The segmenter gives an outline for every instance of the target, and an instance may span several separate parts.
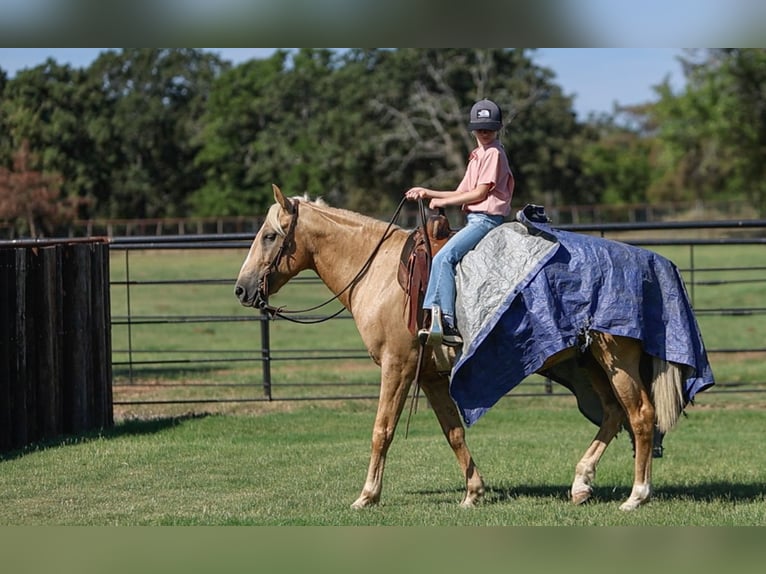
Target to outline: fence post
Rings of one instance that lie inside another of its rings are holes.
[[[132,320],[131,297],[131,286],[129,255],[130,251],[128,248],[125,252],[126,296],[127,326],[128,350],[128,378],[130,383],[133,384],[133,359],[132,336]]]
[[[694,249],[694,245],[690,245],[690,280],[689,282],[691,294],[690,292],[691,302],[692,308],[696,307],[695,306],[695,272]]]
[[[270,338],[270,319],[266,310],[261,309],[260,315],[261,345],[262,370],[264,395],[270,400],[272,400],[271,387],[271,361]]]

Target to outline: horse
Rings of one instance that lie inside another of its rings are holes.
[[[304,270],[313,270],[352,316],[365,347],[381,371],[380,390],[371,441],[371,454],[364,486],[351,508],[359,509],[380,503],[385,461],[413,381],[417,381],[434,412],[443,433],[456,458],[465,481],[465,493],[459,505],[467,508],[476,505],[485,493],[485,484],[467,444],[465,428],[449,389],[449,374],[438,368],[431,353],[423,353],[419,362],[420,343],[396,309],[404,309],[406,294],[397,281],[397,270],[403,246],[410,232],[402,228],[352,211],[327,206],[323,201],[297,197],[287,198],[276,185],[272,186],[275,201],[255,237],[237,277],[234,293],[243,306],[258,308],[267,305],[268,296],[276,293],[292,278]],[[610,442],[624,427],[631,433],[634,447],[634,479],[629,497],[620,506],[620,510],[634,510],[649,500],[651,495],[652,450],[655,425],[665,432],[674,426],[685,406],[680,388],[683,366],[646,355],[639,340],[592,330],[588,349],[568,348],[546,359],[540,373],[580,353],[579,359],[601,404],[603,413],[597,433],[576,466],[569,494],[572,503],[580,505],[591,498],[597,465]],[[654,369],[648,376],[641,363],[648,360]]]

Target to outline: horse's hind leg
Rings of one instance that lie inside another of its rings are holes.
[[[634,339],[594,332],[591,351],[607,375],[617,398],[624,409],[635,440],[634,482],[630,496],[620,507],[621,510],[633,510],[648,500],[651,495],[651,479],[652,449],[655,413],[653,404],[646,387],[641,381],[640,366],[642,351],[640,342]]]
[[[592,484],[595,478],[597,464],[611,441],[619,431],[624,421],[624,411],[615,396],[605,372],[592,356],[588,356],[585,367],[590,374],[594,390],[601,400],[603,415],[602,422],[598,432],[590,445],[576,466],[575,475],[571,490],[571,499],[574,504],[581,504],[589,500],[592,494]]]
[[[443,432],[457,459],[465,478],[466,491],[460,506],[467,507],[474,506],[484,493],[484,483],[465,441],[465,430],[455,405],[449,394],[448,381],[445,377],[434,377],[429,378],[421,383],[421,387],[436,415]]]

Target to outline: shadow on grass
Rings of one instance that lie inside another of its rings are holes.
[[[0,462],[17,459],[25,455],[50,449],[86,443],[93,440],[118,438],[126,436],[134,436],[155,434],[177,426],[189,420],[204,418],[211,415],[208,413],[191,413],[183,415],[170,417],[161,417],[149,419],[129,419],[108,428],[88,431],[80,434],[65,435],[28,445],[23,448],[6,452],[0,454]]]
[[[658,501],[690,500],[698,502],[753,502],[766,500],[766,483],[759,482],[751,483],[708,482],[685,486],[664,485],[655,489],[651,500]],[[517,485],[509,486],[499,485],[497,486],[487,486],[481,504],[496,504],[507,503],[519,498],[555,499],[568,504],[570,485]],[[624,501],[630,494],[631,485],[611,486],[594,486],[592,502],[601,503],[616,503]],[[453,489],[433,490],[422,489],[414,493],[422,495],[454,495],[458,499],[465,491],[460,488]]]

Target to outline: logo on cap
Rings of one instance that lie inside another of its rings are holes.
[[[490,110],[486,109],[479,109],[477,112],[477,118],[481,119],[482,118],[490,118],[491,114]]]

